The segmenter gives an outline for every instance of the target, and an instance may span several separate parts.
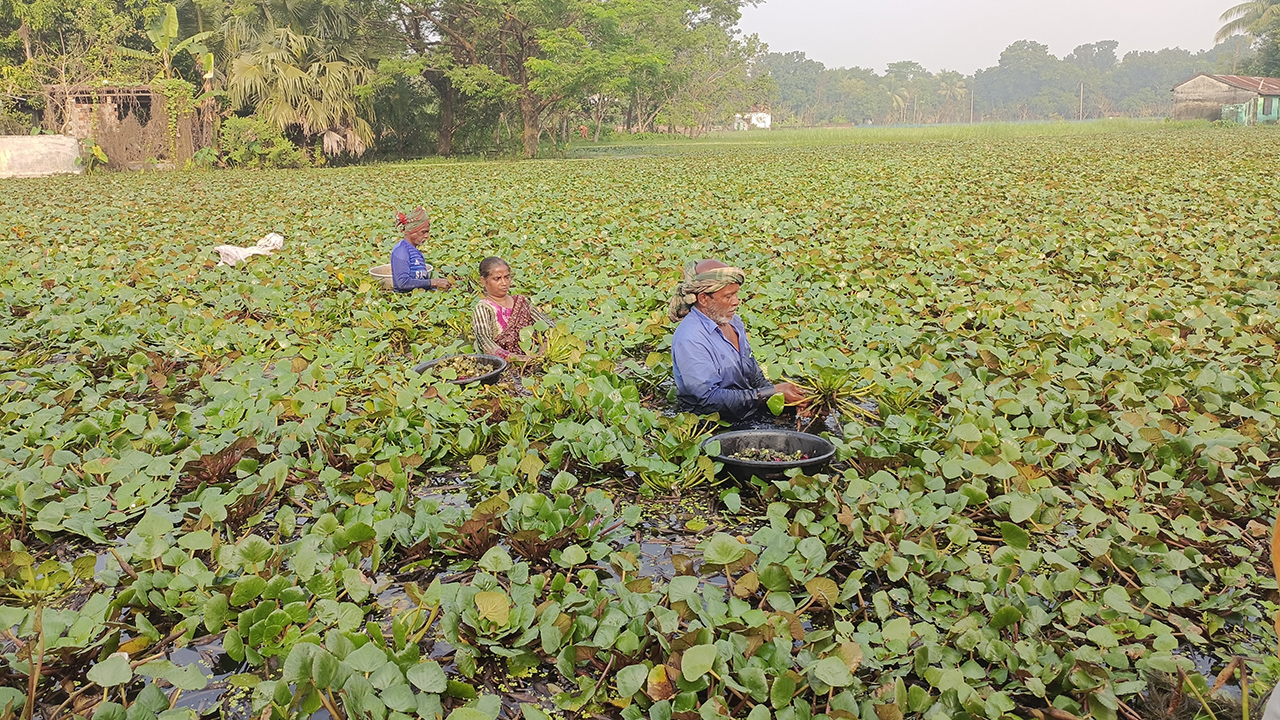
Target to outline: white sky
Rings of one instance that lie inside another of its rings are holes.
[[[1120,57],[1129,50],[1154,50],[1176,46],[1195,52],[1212,46],[1222,11],[1240,0],[767,0],[757,7],[744,10],[740,28],[745,32],[758,34],[774,53],[800,50],[830,67],[867,67],[883,73],[888,62],[914,59],[933,73],[946,68],[969,74],[975,70],[996,65],[1001,51],[1014,41],[1025,39],[1047,44],[1054,55],[1062,57],[1081,44],[1103,40],[1118,40]]]

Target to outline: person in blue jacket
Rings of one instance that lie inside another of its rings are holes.
[[[420,205],[408,217],[403,213],[397,213],[396,224],[403,233],[403,238],[392,250],[390,260],[393,285],[396,292],[410,292],[417,289],[436,290],[447,290],[452,288],[454,282],[447,278],[432,279],[431,274],[432,268],[427,264],[419,246],[430,236],[430,218]]]

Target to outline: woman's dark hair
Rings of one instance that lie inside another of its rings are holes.
[[[500,266],[510,269],[509,264],[501,258],[496,256],[490,256],[485,258],[480,262],[479,269],[479,273],[481,277],[487,277]]]

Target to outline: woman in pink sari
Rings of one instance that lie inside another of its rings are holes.
[[[548,317],[524,296],[509,294],[512,276],[509,264],[501,258],[490,256],[481,261],[479,271],[484,288],[484,295],[476,304],[473,311],[473,329],[477,351],[505,358],[523,359],[520,346],[520,331],[542,320],[549,326],[553,324]]]

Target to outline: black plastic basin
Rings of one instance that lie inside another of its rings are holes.
[[[465,385],[476,383],[487,384],[494,384],[508,365],[507,361],[495,355],[483,354],[472,354],[463,356],[473,358],[479,363],[490,366],[492,370],[482,375],[468,378],[460,378],[449,381],[454,384]],[[440,363],[460,355],[450,355],[417,365],[413,370],[418,373],[422,373]]]
[[[727,432],[713,436],[702,443],[703,451],[711,441],[720,441],[720,454],[711,457],[722,464],[736,478],[744,481],[754,475],[761,478],[779,477],[789,468],[802,468],[805,473],[815,472],[829,464],[835,455],[835,446],[827,440],[818,436],[796,431],[776,429],[758,429]],[[779,462],[754,461],[736,458],[729,456],[748,448],[767,449],[789,454],[799,451],[808,457],[798,460]]]

